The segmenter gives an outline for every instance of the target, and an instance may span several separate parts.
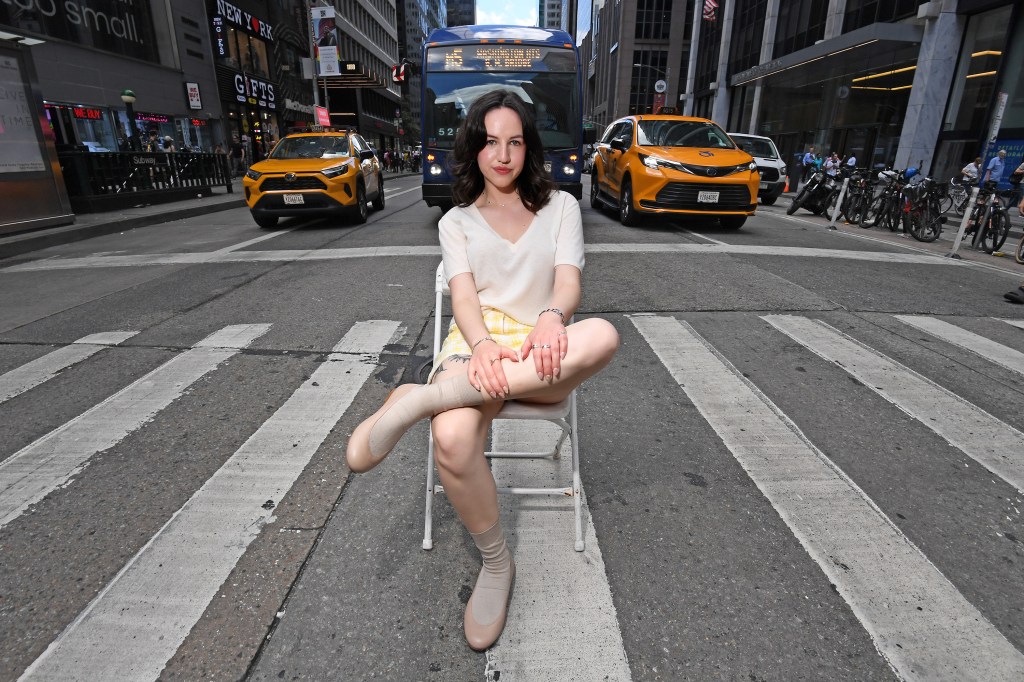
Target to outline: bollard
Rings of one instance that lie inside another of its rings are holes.
[[[951,251],[945,256],[949,258],[960,259],[963,258],[957,253],[966,231],[966,227],[974,208],[980,188],[976,186],[973,189],[966,206],[964,215],[960,225]]]
[[[837,198],[829,226],[829,230],[837,230],[835,226],[838,216],[841,212],[841,208],[849,183],[849,178],[844,178],[840,192]]]

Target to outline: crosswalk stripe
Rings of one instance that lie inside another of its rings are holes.
[[[1024,320],[1003,319],[1004,322],[1022,329],[1024,329]]]
[[[818,450],[783,412],[689,326],[672,318],[632,315],[631,320],[678,383],[849,605],[875,642],[877,648],[903,679],[1024,679],[1024,658],[894,525],[851,480]]]
[[[270,329],[270,324],[247,324],[229,326],[214,333],[189,350],[177,356],[70,421],[25,447],[0,464],[0,529],[26,511],[29,506],[40,500],[74,476],[94,454],[114,446],[181,395],[190,385]]]
[[[51,379],[63,370],[90,357],[102,349],[119,344],[138,333],[134,331],[117,331],[93,334],[83,337],[70,344],[45,355],[0,376],[0,404]]]
[[[355,324],[329,357],[150,540],[89,605],[24,673],[23,680],[155,680],[192,628],[244,552],[266,524],[273,521],[273,511],[262,506],[268,500],[281,501],[377,365],[378,354],[400,329],[397,321],[368,321]]]
[[[600,547],[586,505],[584,509],[585,552],[575,552],[574,504],[572,498],[556,496],[531,496],[527,505],[515,502],[524,498],[501,496],[502,519],[512,545],[517,568],[516,583],[506,626],[496,645],[487,652],[487,679],[508,682],[540,680],[579,681],[595,679],[595,671],[600,671],[600,679],[612,682],[631,680],[631,676]],[[549,487],[572,482],[571,453],[567,442],[561,459],[512,460],[492,459],[493,474],[498,487]],[[549,451],[559,432],[555,425],[534,421],[495,420],[493,430],[493,449],[503,451]]]
[[[763,319],[823,359],[837,364],[871,390],[929,428],[948,442],[1019,490],[1024,490],[1024,434],[985,411],[910,369],[871,349],[823,322],[797,316],[779,315],[765,315]]]
[[[1020,374],[1024,374],[1024,353],[1000,344],[985,337],[932,317],[908,315],[893,315],[896,319],[963,349],[975,353],[988,360]]]

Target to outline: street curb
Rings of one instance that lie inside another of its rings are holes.
[[[146,215],[122,215],[106,221],[89,224],[74,224],[20,234],[0,239],[0,259],[5,259],[53,246],[70,243],[95,237],[213,213],[246,206],[245,201],[240,197],[234,201],[222,201],[199,206],[166,210]]]

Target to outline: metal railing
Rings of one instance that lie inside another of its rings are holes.
[[[222,154],[182,152],[101,152],[61,151],[58,156],[68,194],[75,212],[91,212],[129,207],[142,203],[162,203],[211,193],[214,186],[224,186],[229,193],[233,191],[227,156]]]

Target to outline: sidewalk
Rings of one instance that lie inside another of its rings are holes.
[[[140,205],[126,210],[83,214],[76,214],[74,224],[0,237],[0,259],[9,258],[44,248],[99,236],[213,213],[238,208],[245,207],[241,178],[236,178],[233,184],[233,192],[228,194],[223,187],[215,187],[212,196],[167,203]],[[420,174],[408,172],[385,172],[384,181]]]

